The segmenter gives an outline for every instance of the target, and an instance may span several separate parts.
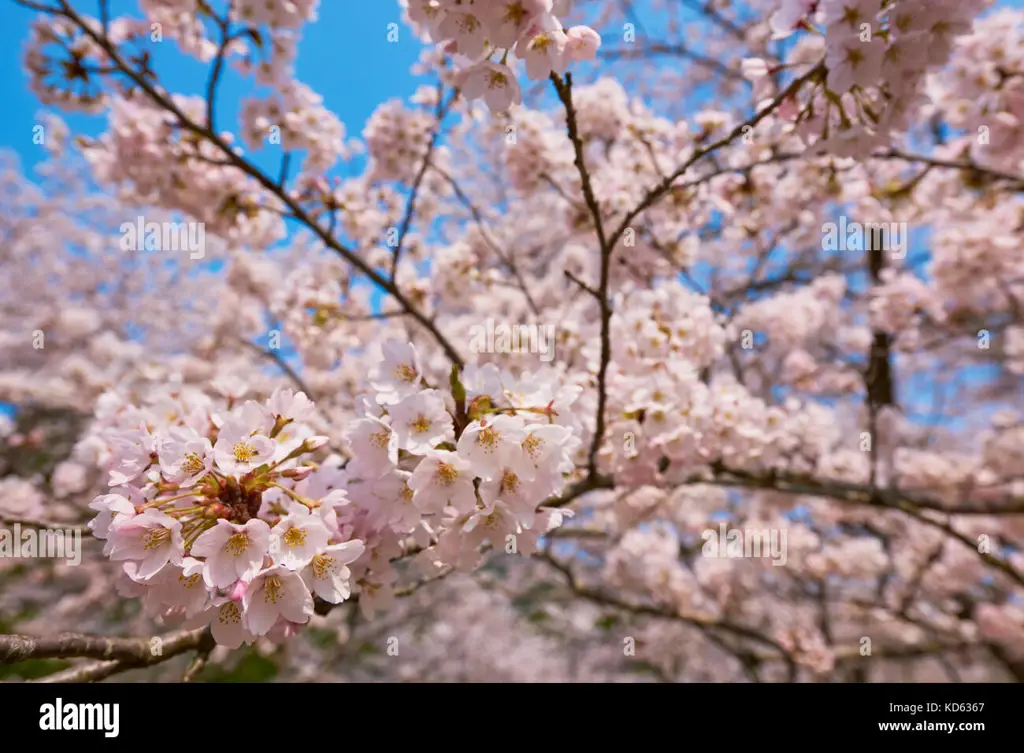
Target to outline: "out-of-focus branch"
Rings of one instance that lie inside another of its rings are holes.
[[[432,158],[442,131],[443,121],[459,94],[458,88],[453,90],[446,102],[443,96],[443,84],[438,85],[438,101],[435,114],[436,124],[433,130],[419,169],[412,185],[391,263],[390,280],[395,284],[398,266],[406,236],[411,226],[421,185],[431,165]]]
[[[357,254],[343,245],[303,208],[298,201],[255,165],[235,152],[233,148],[208,127],[195,122],[184,113],[179,106],[131,67],[108,38],[94,30],[66,1],[58,14],[74,23],[83,33],[101,48],[119,70],[127,76],[157,104],[173,116],[183,128],[207,140],[218,149],[231,164],[258,182],[263,188],[289,208],[298,220],[312,231],[321,241],[398,302],[417,322],[427,330],[454,364],[461,366],[464,362],[458,352],[430,318],[418,309],[393,282],[387,279]]]
[[[210,629],[206,627],[149,638],[107,638],[82,634],[65,633],[57,636],[37,638],[19,635],[0,635],[0,663],[11,664],[31,659],[52,658],[91,658],[103,661],[72,668],[42,678],[37,682],[54,683],[87,682],[96,681],[127,670],[155,665],[192,650],[211,651],[214,645]]]
[[[0,635],[0,663],[9,664],[32,659],[57,658],[88,658],[140,663],[152,663],[153,658],[161,659],[170,651],[182,651],[198,647],[204,632],[204,628],[190,631],[183,631],[156,638],[111,638],[75,633],[65,633],[55,636],[38,638],[21,635]],[[152,646],[160,646],[159,653],[154,653]]]
[[[795,79],[773,100],[749,119],[735,127],[729,134],[707,145],[697,148],[683,164],[646,193],[639,203],[627,213],[618,227],[612,234],[609,240],[613,247],[626,231],[635,218],[662,198],[671,190],[675,181],[682,177],[691,166],[706,156],[729,144],[744,134],[748,127],[752,128],[777,110],[788,99],[796,94],[804,84],[821,76],[825,69],[823,61],[812,68],[805,74]]]
[[[977,553],[983,561],[1004,573],[1020,585],[1024,585],[1024,575],[1002,558],[979,551],[976,543],[944,522],[924,514],[928,512],[950,515],[997,515],[1024,514],[1024,500],[1011,498],[997,504],[983,504],[971,502],[954,508],[936,499],[894,489],[775,472],[760,474],[729,468],[720,463],[712,464],[710,471],[670,485],[709,484],[830,498],[849,503],[880,507],[904,513],[921,523],[939,529]],[[563,507],[589,491],[615,488],[615,479],[606,477],[594,479],[588,477],[570,488],[562,497],[546,504],[550,507]]]
[[[675,56],[690,60],[726,78],[743,82],[749,85],[750,81],[742,76],[740,72],[727,66],[715,59],[704,56],[681,43],[671,43],[655,42],[639,47],[628,47],[603,50],[599,53],[601,57],[609,60],[624,59],[643,59],[654,56],[665,55]]]
[[[796,669],[795,661],[787,650],[775,641],[752,629],[726,621],[722,621],[694,615],[683,615],[666,608],[651,605],[633,604],[622,601],[610,595],[583,585],[569,566],[559,561],[548,552],[539,552],[537,556],[563,575],[568,586],[575,595],[593,602],[639,615],[681,622],[704,631],[717,630],[767,646],[778,653],[770,658],[783,661],[789,666],[791,680],[795,677]]]
[[[893,160],[900,160],[920,163],[935,167],[961,170],[998,180],[1010,182],[1015,190],[1024,190],[1024,176],[1018,175],[979,165],[971,160],[951,160],[910,153],[897,149],[891,149],[886,152],[875,156],[876,159]]]
[[[238,342],[262,356],[274,362],[302,392],[315,402],[317,398],[310,388],[298,374],[276,350],[270,349],[265,349],[259,345],[239,337]]]
[[[498,257],[517,281],[518,288],[523,293],[527,303],[534,315],[539,315],[540,310],[529,291],[528,287],[512,256],[505,251],[492,239],[491,234],[486,225],[482,213],[450,174],[434,166],[435,171],[449,184],[459,201],[468,211],[486,243]]]

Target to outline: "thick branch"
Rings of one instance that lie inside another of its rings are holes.
[[[23,635],[0,635],[0,664],[11,664],[31,659],[60,658],[87,658],[109,660],[140,666],[158,663],[180,653],[199,647],[208,631],[204,628],[179,632],[152,638],[109,638],[84,634],[66,633],[54,636],[37,638]]]

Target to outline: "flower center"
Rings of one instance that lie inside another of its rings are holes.
[[[404,363],[400,363],[395,368],[393,373],[395,378],[401,381],[410,383],[415,381],[417,375],[415,370],[411,365]]]
[[[248,534],[243,532],[234,534],[229,538],[225,547],[225,551],[233,556],[237,557],[243,554],[247,549],[250,542]]]
[[[536,458],[545,445],[545,440],[533,434],[529,434],[522,443],[523,448],[527,451],[531,458]]]
[[[221,607],[218,615],[218,619],[221,624],[238,624],[241,620],[241,613],[237,606],[234,602],[228,602]]]
[[[548,47],[552,45],[552,39],[548,34],[543,33],[535,36],[530,45],[531,49],[541,52],[546,52]]]
[[[275,604],[281,599],[282,585],[279,576],[275,575],[271,575],[266,579],[264,587],[264,597],[266,603]]]
[[[317,554],[313,559],[311,563],[314,575],[317,579],[322,580],[328,579],[337,568],[337,561],[333,557],[322,554]]]
[[[496,448],[501,438],[501,434],[492,426],[487,426],[480,431],[477,436],[477,442],[487,450],[492,450]]]
[[[435,477],[438,483],[443,486],[451,486],[458,477],[459,473],[457,469],[452,465],[444,462],[439,462],[435,473]]]
[[[186,453],[184,462],[182,464],[182,469],[189,474],[195,474],[201,471],[204,466],[203,461],[196,452]]]
[[[528,17],[528,12],[520,0],[516,0],[516,2],[506,4],[504,20],[518,26]]]
[[[257,451],[255,449],[250,443],[243,441],[236,443],[233,447],[233,453],[236,461],[242,463],[251,461],[257,455]]]
[[[507,77],[499,71],[490,71],[488,79],[488,88],[492,89],[497,88],[504,88],[507,84]]]
[[[164,545],[171,539],[171,531],[161,526],[156,528],[148,529],[143,537],[145,550],[151,550]]]
[[[307,535],[305,530],[303,530],[297,527],[292,527],[285,533],[284,538],[285,542],[291,547],[301,546],[305,544]]]
[[[500,489],[503,494],[515,495],[518,489],[519,483],[518,475],[511,471],[505,471],[500,482]]]

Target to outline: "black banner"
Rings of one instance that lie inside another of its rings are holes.
[[[1017,684],[736,685],[714,684],[698,685],[636,684],[517,687],[507,684],[477,686],[405,684],[126,684],[106,683],[71,685],[24,683],[0,684],[0,707],[4,710],[6,739],[65,745],[80,743],[90,751],[149,743],[204,746],[223,741],[271,745],[279,735],[313,744],[380,734],[382,742],[398,742],[405,734],[426,742],[444,727],[446,738],[463,728],[467,745],[489,744],[484,728],[500,725],[491,735],[536,735],[548,742],[552,734],[577,742],[602,742],[630,727],[640,741],[667,731],[682,744],[728,741],[729,746],[748,740],[826,744],[869,739],[904,745],[933,744],[939,740],[962,746],[1016,739],[1024,695]]]

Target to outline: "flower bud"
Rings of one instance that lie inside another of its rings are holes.
[[[315,470],[315,466],[299,466],[299,467],[282,471],[280,475],[283,477],[296,480],[301,480],[306,478]]]

